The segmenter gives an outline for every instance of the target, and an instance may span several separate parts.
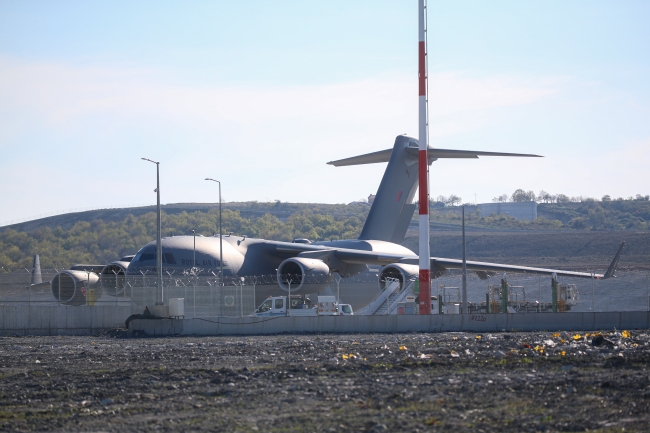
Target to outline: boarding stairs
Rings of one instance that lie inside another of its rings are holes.
[[[385,289],[380,293],[366,306],[355,312],[355,315],[382,315],[397,314],[397,305],[401,302],[405,302],[407,296],[414,295],[414,281],[407,281],[402,290],[399,290],[401,285],[398,279],[387,279]]]

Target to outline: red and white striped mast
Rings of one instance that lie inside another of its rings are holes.
[[[428,163],[427,110],[427,75],[426,30],[425,14],[426,0],[418,0],[419,29],[419,42],[418,46],[419,60],[419,153],[418,157],[419,189],[419,314],[431,314],[431,288],[429,230],[429,195],[428,191],[429,181]]]

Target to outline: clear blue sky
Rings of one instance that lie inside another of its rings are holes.
[[[417,1],[198,1],[178,2],[0,1],[0,223],[73,208],[155,203],[155,167],[140,160],[142,156],[161,161],[162,202],[216,202],[216,186],[202,180],[207,176],[222,180],[225,201],[269,200],[346,203],[375,193],[385,166],[334,168],[324,164],[328,161],[391,147],[397,134],[417,135]],[[457,194],[467,201],[485,202],[517,188],[578,196],[629,196],[650,191],[650,1],[431,1],[429,5],[430,143],[434,147],[543,154],[544,160],[482,159],[474,161],[437,161],[431,168],[431,196]]]

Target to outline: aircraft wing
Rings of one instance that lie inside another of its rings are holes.
[[[605,274],[599,274],[552,269],[501,264],[472,261],[466,261],[466,269],[480,273],[505,272],[528,273],[546,275],[550,275],[555,274],[559,276],[605,279],[614,276],[615,271],[626,243],[624,240],[620,246]],[[436,269],[436,267],[441,267],[447,269],[462,269],[462,260],[441,258],[431,258],[431,270]],[[409,263],[418,264],[413,259],[403,259],[401,263]]]
[[[509,272],[522,273],[528,273],[542,275],[550,275],[555,274],[559,276],[588,278],[605,279],[612,275],[569,271],[563,270],[522,266],[484,262],[470,261],[466,261],[466,267],[468,271],[472,271],[486,275]],[[433,273],[437,269],[462,269],[462,260],[442,258],[431,258],[431,269]],[[418,261],[413,259],[403,259],[399,263],[412,264],[418,264]]]
[[[419,259],[416,255],[410,256],[372,251],[316,246],[301,244],[284,244],[284,246],[277,245],[277,249],[300,257],[323,258],[330,254],[334,255],[337,259],[350,264],[366,264],[387,265],[393,263],[418,264]],[[481,277],[504,272],[526,273],[544,275],[550,275],[555,274],[559,276],[588,278],[605,279],[613,276],[626,242],[622,242],[607,271],[603,274],[596,274],[555,269],[522,266],[474,261],[466,261],[467,270],[476,272]],[[431,257],[431,267],[432,273],[443,272],[448,269],[462,269],[462,260],[445,258]]]

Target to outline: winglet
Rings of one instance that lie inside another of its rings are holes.
[[[626,242],[624,241],[623,241],[620,246],[615,256],[606,272],[603,277],[603,279],[607,279],[614,276],[615,271],[617,266],[622,252],[625,246]]]

